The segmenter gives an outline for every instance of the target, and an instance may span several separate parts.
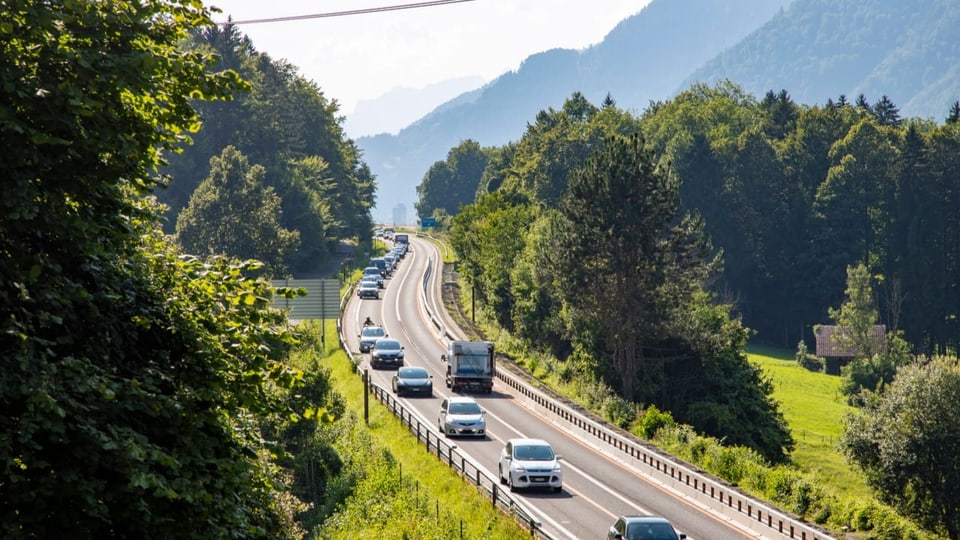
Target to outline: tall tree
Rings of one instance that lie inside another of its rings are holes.
[[[899,109],[887,95],[883,95],[874,105],[872,108],[873,113],[880,125],[895,127],[899,126],[902,120],[900,119]]]
[[[854,266],[847,266],[847,287],[845,292],[846,298],[839,309],[829,308],[828,312],[830,317],[835,321],[842,331],[834,334],[834,338],[838,343],[855,351],[858,358],[867,358],[875,352],[875,345],[873,337],[873,328],[877,321],[878,317],[871,281],[870,273],[866,265],[861,263]]]
[[[142,198],[162,181],[157,175],[161,152],[173,150],[197,120],[189,98],[226,99],[240,87],[235,72],[210,73],[210,57],[178,48],[192,28],[214,24],[200,2],[167,0],[110,1],[106,2],[4,2],[0,38],[0,166],[6,191],[0,199],[0,373],[0,537],[14,540],[40,538],[293,538],[288,512],[278,502],[268,454],[252,419],[271,414],[295,415],[270,390],[290,387],[297,378],[281,362],[292,340],[282,314],[268,311],[269,284],[248,278],[251,267],[222,260],[205,263],[178,256],[157,229],[160,211]]]
[[[860,412],[848,416],[840,445],[848,458],[865,472],[868,481],[879,498],[915,519],[924,526],[953,540],[960,539],[960,462],[960,452],[956,452],[956,442],[960,437],[960,383],[960,370],[956,357],[938,357],[928,363],[917,363],[901,368],[892,384]]]
[[[637,396],[638,386],[658,379],[659,361],[646,348],[663,338],[663,325],[673,298],[664,298],[667,289],[681,293],[698,287],[709,267],[705,261],[709,248],[700,224],[687,217],[679,220],[679,183],[673,172],[657,167],[653,153],[640,135],[612,137],[572,176],[570,184],[560,203],[560,212],[553,235],[555,255],[553,275],[558,284],[557,293],[567,307],[569,329],[593,328],[611,359],[610,367],[624,396],[631,401]]]
[[[475,200],[480,183],[489,158],[477,142],[467,139],[449,151],[446,160],[435,162],[427,172],[417,188],[418,200],[415,205],[419,216],[431,216],[435,210],[440,209],[451,215],[455,215],[462,205],[470,204]]]
[[[250,166],[245,156],[232,146],[227,146],[219,158],[211,159],[210,174],[193,194],[188,205],[180,215],[177,224],[177,239],[187,252],[198,256],[223,255],[235,258],[259,260],[266,264],[268,273],[278,278],[287,276],[288,260],[300,245],[299,231],[290,231],[280,226],[279,218],[281,201],[272,188],[264,185],[265,170],[259,165]]]

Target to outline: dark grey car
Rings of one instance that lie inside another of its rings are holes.
[[[403,361],[404,355],[403,348],[398,340],[391,338],[380,338],[375,342],[370,354],[370,361],[371,367],[376,368],[387,366],[399,367],[403,365]]]
[[[672,525],[665,518],[653,516],[630,515],[626,516],[620,516],[610,528],[607,535],[607,540],[678,540],[687,538],[685,534],[676,532]]]

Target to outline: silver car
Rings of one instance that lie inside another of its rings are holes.
[[[370,326],[364,326],[359,335],[359,349],[361,353],[366,353],[370,351],[377,339],[388,336],[385,329],[379,326],[372,325]]]
[[[498,468],[501,483],[506,483],[512,491],[522,488],[550,488],[553,492],[558,493],[562,490],[562,470],[559,463],[559,459],[548,442],[538,439],[519,438],[507,440],[500,457]]]
[[[485,412],[473,398],[456,396],[442,400],[438,420],[438,428],[446,436],[470,436],[485,437]]]

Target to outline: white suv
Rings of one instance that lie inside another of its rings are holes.
[[[520,488],[548,487],[558,494],[562,489],[562,472],[559,462],[560,457],[555,454],[550,444],[542,439],[509,439],[502,450],[498,466],[500,482],[508,484],[512,492]]]

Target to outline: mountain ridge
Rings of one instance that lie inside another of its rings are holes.
[[[378,189],[374,218],[384,223],[397,203],[413,209],[417,187],[428,168],[464,139],[472,139],[484,146],[499,146],[518,138],[540,110],[559,107],[576,90],[597,105],[609,94],[620,108],[639,114],[652,102],[666,100],[696,82],[714,83],[727,78],[760,99],[767,91],[785,89],[796,102],[813,106],[844,95],[852,102],[860,92],[872,103],[886,94],[905,114],[942,120],[960,93],[960,5],[953,0],[921,0],[900,6],[895,0],[863,0],[857,4],[810,0],[653,0],[636,14],[621,21],[599,43],[580,50],[554,49],[531,55],[515,70],[504,74],[480,88],[455,97],[393,135],[357,138],[356,142],[377,179]]]

